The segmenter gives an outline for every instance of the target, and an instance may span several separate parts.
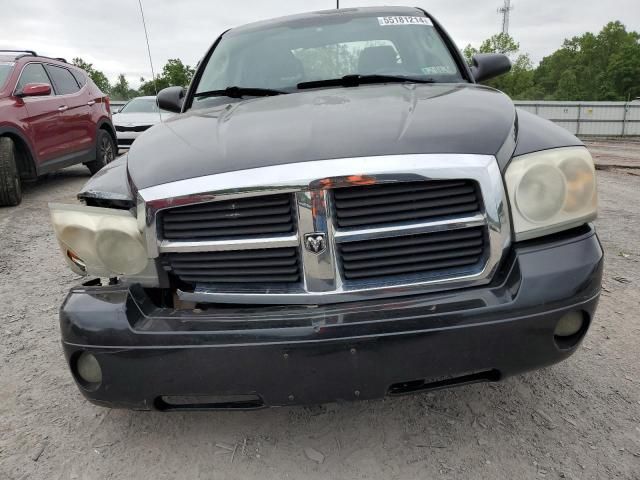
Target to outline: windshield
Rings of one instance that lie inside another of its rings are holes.
[[[426,16],[399,16],[393,17],[332,15],[324,18],[320,16],[270,27],[247,28],[229,32],[223,36],[207,63],[195,93],[220,90],[233,86],[293,91],[302,82],[339,78],[348,75],[397,75],[440,82],[458,82],[463,80],[454,60],[439,34]]]
[[[168,113],[164,110],[160,110],[155,98],[137,98],[130,101],[124,106],[120,109],[119,113],[156,113],[160,111],[163,113]]]
[[[4,84],[13,68],[14,64],[15,63],[0,63],[0,86],[1,88]]]

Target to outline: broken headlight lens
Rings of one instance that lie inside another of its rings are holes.
[[[587,149],[583,147],[567,147],[533,153],[514,158],[508,167],[505,176],[506,185],[510,201],[516,240],[520,241],[553,233],[583,224],[596,218],[597,210],[597,197],[594,162]]]
[[[144,270],[148,262],[147,254],[142,234],[135,217],[130,211],[85,206],[50,204],[51,216],[55,232],[66,262],[73,271],[81,275],[93,275],[103,277],[110,277],[124,275],[134,275]]]

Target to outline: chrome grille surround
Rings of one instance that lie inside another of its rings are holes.
[[[415,294],[481,285],[490,281],[510,244],[511,230],[507,203],[500,170],[493,156],[462,154],[410,154],[387,156],[332,159],[272,166],[189,179],[139,190],[138,219],[143,220],[149,255],[154,258],[165,252],[197,252],[291,247],[299,247],[303,276],[302,281],[294,285],[250,285],[228,289],[198,284],[193,292],[177,291],[182,300],[205,303],[288,304],[322,304]],[[487,245],[484,263],[472,269],[429,275],[407,275],[390,279],[344,280],[336,253],[339,243],[459,229],[471,227],[487,227]],[[418,222],[402,222],[366,228],[337,229],[330,190],[348,186],[450,179],[475,180],[481,192],[482,206],[479,212],[456,217],[439,218]],[[280,193],[295,193],[297,231],[292,234],[224,240],[192,241],[178,241],[159,238],[157,220],[159,212],[169,208],[215,201],[270,195]],[[317,233],[325,234],[327,245],[323,252],[315,253],[305,249],[303,242],[306,234]]]

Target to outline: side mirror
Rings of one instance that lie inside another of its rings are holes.
[[[42,96],[46,96],[50,95],[52,91],[50,85],[45,83],[30,83],[25,85],[21,91],[17,93],[17,96],[24,97]]]
[[[163,89],[157,94],[157,103],[160,109],[161,109],[176,113],[181,113],[185,95],[185,90],[183,87],[174,86]]]
[[[472,62],[471,71],[476,82],[481,82],[498,76],[508,72],[511,70],[511,62],[507,56],[503,54],[491,53],[485,54],[477,54],[472,57]]]

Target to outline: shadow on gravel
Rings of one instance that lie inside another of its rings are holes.
[[[70,180],[81,179],[88,181],[91,176],[87,169],[83,166],[74,166],[53,173],[47,174],[33,181],[28,182],[24,182],[22,186],[23,190],[23,195],[27,196],[39,193],[45,190],[55,189],[55,187],[61,187]]]
[[[0,206],[0,213],[10,213],[25,207],[30,207],[32,202],[44,201],[48,202],[53,201],[59,201],[61,195],[75,197],[75,193],[88,181],[91,176],[86,167],[80,165],[71,167],[52,173],[44,175],[35,180],[22,183],[22,191],[23,195],[21,204],[17,206]]]

